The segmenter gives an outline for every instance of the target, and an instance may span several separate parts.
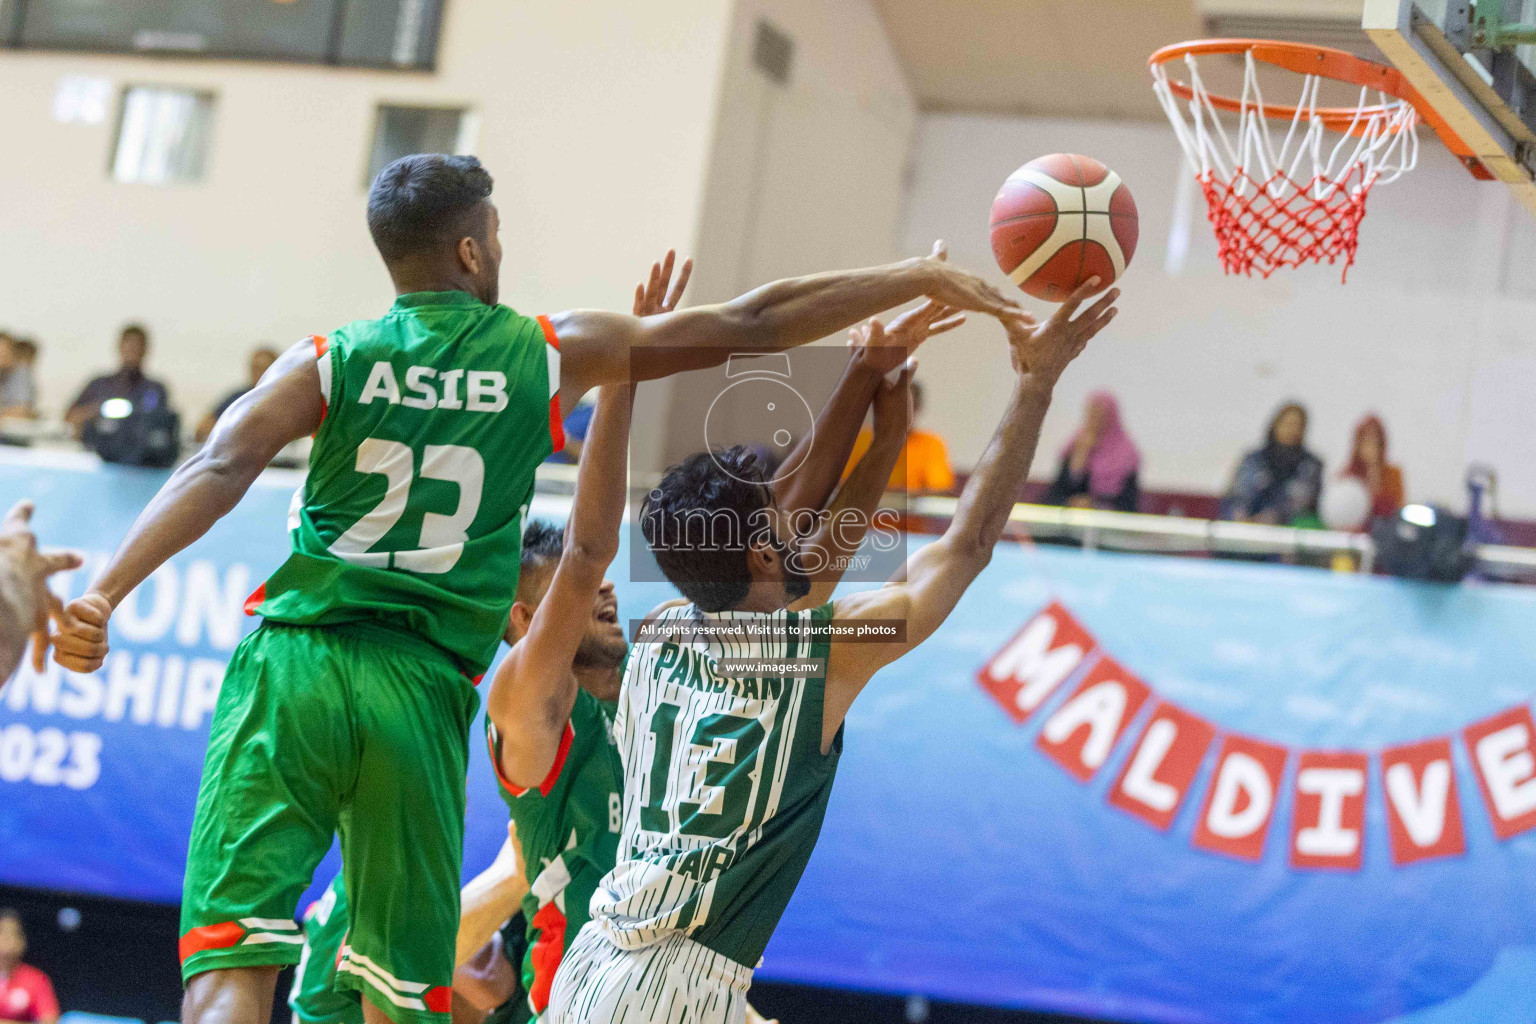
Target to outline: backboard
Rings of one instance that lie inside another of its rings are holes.
[[[1448,146],[1477,178],[1502,182],[1536,215],[1536,45],[1536,0],[1364,0],[1363,29],[1440,116],[1436,128]]]

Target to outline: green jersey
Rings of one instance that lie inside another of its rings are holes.
[[[640,949],[679,933],[748,968],[755,968],[804,870],[820,832],[841,749],[841,729],[829,753],[821,752],[825,676],[779,678],[726,676],[719,671],[720,658],[820,659],[824,670],[829,644],[825,637],[809,640],[794,631],[831,620],[831,603],[807,613],[703,612],[691,605],[666,609],[655,619],[664,636],[668,622],[738,622],[753,639],[674,638],[636,648],[628,664],[614,727],[624,770],[622,829],[616,866],[598,887],[591,910],[594,922],[610,942],[621,949]]]
[[[538,788],[525,790],[496,775],[515,826],[524,875],[531,887],[523,902],[523,916],[527,923],[527,947],[522,966],[522,979],[530,1011],[539,1015],[546,1009],[555,974],[567,948],[589,918],[589,904],[600,879],[614,867],[620,831],[622,767],[612,733],[614,706],[602,702],[580,689],[549,777]],[[494,726],[486,719],[492,766],[499,766],[498,739]]]
[[[535,468],[563,443],[558,412],[559,345],[548,319],[525,317],[504,306],[489,306],[462,292],[404,294],[382,319],[350,323],[315,344],[325,412],[312,449],[307,479],[289,511],[292,554],[252,598],[251,609],[277,622],[321,625],[371,619],[421,635],[454,656],[471,675],[483,672],[500,644],[518,578],[523,515],[533,493]]]

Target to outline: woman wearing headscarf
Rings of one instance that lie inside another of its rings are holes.
[[[1393,515],[1404,503],[1405,485],[1401,469],[1387,461],[1388,445],[1384,425],[1378,416],[1371,414],[1364,417],[1355,428],[1350,459],[1340,478],[1357,478],[1364,486],[1371,499],[1371,517],[1375,518]]]
[[[1090,394],[1086,402],[1082,424],[1061,452],[1058,475],[1044,498],[1046,504],[1099,508],[1135,512],[1139,504],[1139,451],[1123,426],[1117,400],[1107,390]]]
[[[1291,401],[1280,408],[1270,422],[1263,446],[1245,455],[1224,498],[1222,512],[1224,519],[1289,526],[1302,518],[1317,516],[1323,473],[1322,461],[1304,446],[1308,418],[1305,407]]]

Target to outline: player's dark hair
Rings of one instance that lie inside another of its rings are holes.
[[[524,530],[522,541],[521,566],[523,570],[533,569],[550,566],[558,562],[563,552],[564,527],[541,519],[529,520]]]
[[[38,345],[36,341],[30,338],[12,338],[11,343],[15,351],[30,357],[35,357],[38,352]]]
[[[772,471],[763,458],[745,444],[727,449],[694,454],[666,471],[658,485],[645,497],[640,514],[641,529],[664,575],[680,592],[703,611],[714,612],[735,608],[747,597],[751,581],[747,552],[753,540],[764,535],[772,495],[768,484]]]
[[[139,323],[133,322],[124,325],[120,330],[119,335],[119,342],[130,335],[137,335],[147,348],[149,341],[148,329]]]
[[[480,237],[484,225],[475,223],[475,213],[492,192],[493,180],[476,157],[439,154],[416,154],[398,158],[383,169],[372,182],[368,195],[367,220],[373,241],[387,263],[472,235]]]
[[[534,582],[550,578],[563,553],[564,527],[541,519],[528,520],[523,533],[517,599],[527,602],[532,600]]]
[[[0,922],[11,921],[24,931],[24,923],[21,914],[13,908],[9,907],[0,907]]]

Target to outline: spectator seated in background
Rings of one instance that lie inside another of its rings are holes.
[[[92,379],[67,410],[65,421],[78,432],[82,442],[105,460],[135,465],[166,466],[173,463],[179,450],[179,421],[170,407],[166,386],[146,376],[142,368],[148,351],[148,333],[142,326],[133,323],[123,328],[118,341],[119,367],[115,372]]]
[[[256,385],[269,367],[274,363],[278,356],[278,352],[270,346],[262,346],[253,350],[249,358],[249,374],[247,383],[229,393],[203,417],[195,431],[195,440],[200,443],[206,440],[211,433],[217,421],[232,404]]]
[[[59,1018],[59,1007],[48,977],[40,971],[21,962],[26,950],[26,939],[20,915],[14,910],[4,907],[0,912],[0,1021],[38,1022],[42,1024],[56,1024]]]
[[[146,328],[136,324],[130,324],[122,328],[118,342],[119,365],[116,371],[92,379],[71,404],[65,416],[66,423],[79,430],[102,415],[102,405],[113,399],[126,399],[137,409],[149,410],[168,406],[168,392],[163,384],[146,376],[143,367],[148,352],[149,340]]]
[[[1042,501],[1046,504],[1136,512],[1139,505],[1139,450],[1122,425],[1117,399],[1107,391],[1098,391],[1088,397],[1081,426],[1061,452],[1058,475]]]
[[[1371,499],[1371,519],[1394,515],[1403,505],[1405,498],[1404,476],[1400,468],[1387,462],[1387,438],[1383,422],[1373,413],[1363,418],[1355,428],[1350,459],[1340,477],[1358,479],[1364,486]]]
[[[912,405],[912,423],[901,453],[893,469],[888,485],[890,490],[912,493],[949,493],[955,488],[955,478],[948,458],[946,444],[937,434],[919,429],[915,426],[923,408],[923,390],[915,380],[910,385]],[[857,438],[843,476],[845,480],[872,444],[873,434],[869,428],[863,428]]]
[[[1316,518],[1323,477],[1322,461],[1304,447],[1308,418],[1305,407],[1292,401],[1281,407],[1271,420],[1263,447],[1245,455],[1223,500],[1222,519],[1277,525],[1293,525],[1299,520]]]
[[[13,418],[34,419],[36,394],[34,374],[35,357],[37,348],[35,342],[0,332],[0,419]]]
[[[14,354],[14,363],[11,370],[13,385],[19,394],[25,397],[24,407],[28,418],[36,419],[39,415],[36,408],[37,389],[36,384],[36,365],[39,348],[37,342],[31,338],[12,338],[12,350]]]

